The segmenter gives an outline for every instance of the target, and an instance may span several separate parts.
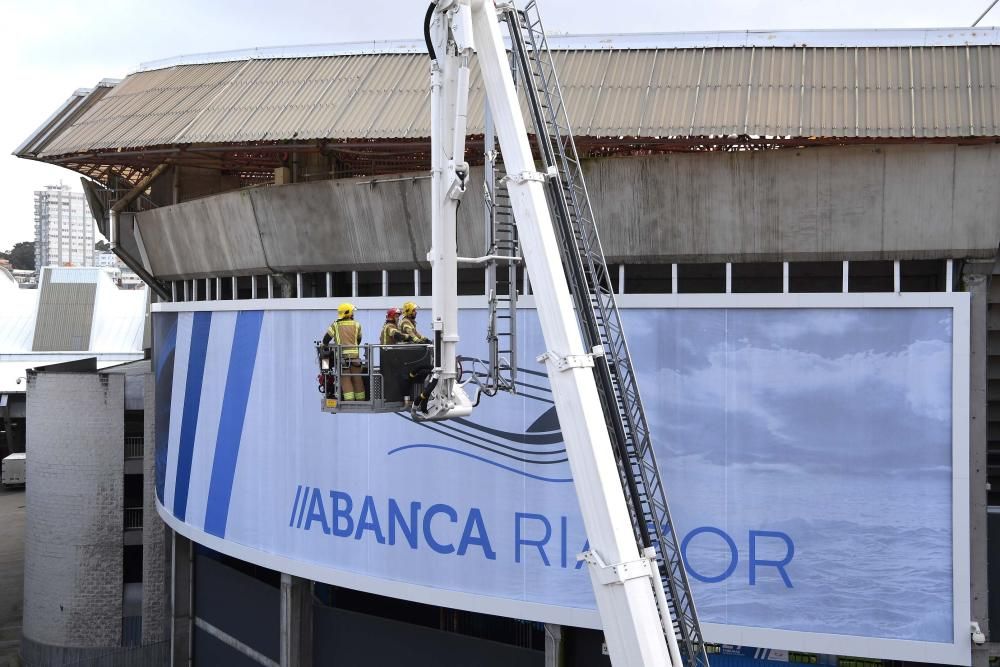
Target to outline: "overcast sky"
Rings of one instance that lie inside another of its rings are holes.
[[[419,38],[425,4],[417,0],[380,0],[365,2],[290,0],[262,2],[255,0],[177,0],[105,5],[69,0],[0,0],[0,62],[7,63],[5,102],[0,110],[0,250],[33,237],[32,190],[61,179],[79,189],[79,177],[68,170],[14,158],[9,154],[77,88],[89,88],[103,78],[122,78],[142,62],[185,54],[266,46]],[[697,2],[642,0],[539,0],[548,32],[577,33],[822,28],[958,27],[970,25],[988,4],[988,0],[701,0]],[[999,6],[980,25],[993,25],[1000,16]]]

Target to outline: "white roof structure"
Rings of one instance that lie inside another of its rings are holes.
[[[147,290],[124,290],[117,287],[106,271],[92,268],[63,268],[47,267],[43,271],[38,289],[21,289],[7,271],[0,270],[0,310],[3,314],[3,323],[0,327],[0,393],[24,393],[26,388],[25,379],[28,369],[50,364],[96,357],[98,369],[143,358],[143,335],[145,323]],[[59,336],[68,332],[82,334],[68,338]],[[69,340],[69,344],[58,346],[59,340]]]

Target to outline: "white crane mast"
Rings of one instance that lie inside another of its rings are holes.
[[[652,550],[639,551],[593,371],[594,357],[602,354],[601,348],[585,349],[542,184],[556,173],[539,173],[535,166],[499,26],[497,11],[492,0],[438,0],[431,8],[429,43],[432,48],[432,213],[433,323],[436,351],[431,393],[425,418],[441,419],[468,414],[472,407],[456,376],[455,347],[458,342],[456,214],[470,172],[464,158],[470,58],[476,52],[507,174],[507,186],[547,352],[540,357],[547,370],[590,547],[585,555],[611,659],[617,666],[681,667],[680,655]]]

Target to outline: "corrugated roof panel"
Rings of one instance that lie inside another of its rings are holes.
[[[609,66],[595,110],[590,129],[592,135],[635,136],[641,123],[651,75],[657,52],[648,50],[611,52]]]
[[[700,75],[696,85],[697,100],[693,109],[690,133],[694,135],[745,134],[750,75],[754,63],[755,50],[725,49],[706,50],[704,61],[699,68]]]
[[[349,115],[354,111],[351,106],[358,91],[364,84],[365,78],[370,74],[372,70],[380,66],[379,60],[385,56],[376,56],[372,58],[366,58],[362,56],[347,56],[344,69],[339,72],[325,93],[325,97],[329,100],[329,106],[318,120],[323,128],[322,136],[335,139],[356,138],[348,135],[342,131],[340,123],[345,115]]]
[[[762,49],[758,50],[755,61],[755,70],[751,78],[748,93],[748,105],[744,126],[755,129],[755,133],[761,136],[785,136],[797,133],[801,100],[802,51],[798,49]]]
[[[553,59],[561,86],[565,104],[570,113],[570,119],[576,131],[583,135],[589,132],[602,89],[602,84],[610,64],[611,51],[587,51],[585,52],[557,52],[553,54]]]
[[[410,63],[412,56],[387,55],[382,57],[376,65],[371,67],[363,82],[353,94],[353,97],[339,123],[342,136],[366,138],[370,136],[370,129],[379,122],[379,116],[390,113],[395,102],[394,97],[406,76],[411,73]],[[383,124],[387,137],[398,137],[400,133],[398,121]]]
[[[997,134],[1000,127],[1000,79],[1000,47],[970,49],[970,64],[971,94],[973,101],[972,110],[977,134],[988,136]]]
[[[649,91],[645,103],[640,134],[647,136],[674,136],[681,133],[680,125],[677,121],[688,104],[693,103],[694,91],[693,86],[686,86],[681,80],[684,76],[684,72],[692,70],[692,63],[701,63],[702,51],[684,50],[668,50],[659,52],[651,75]],[[682,133],[688,132],[686,125]]]
[[[710,136],[729,135],[831,137],[936,137],[995,136],[1000,129],[1000,46],[939,46],[666,48],[559,50],[553,56],[575,132],[583,136]],[[179,66],[135,73],[79,111],[42,141],[42,129],[26,148],[41,157],[179,143],[309,139],[356,140],[362,139],[425,138],[429,134],[428,61],[423,53],[391,53],[246,60]],[[474,60],[469,112],[469,134],[482,133],[483,92]]]

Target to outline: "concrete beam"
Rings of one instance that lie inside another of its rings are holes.
[[[1000,241],[1000,190],[992,186],[1000,175],[1000,145],[925,144],[823,147],[740,153],[698,153],[586,160],[584,168],[605,252],[611,262],[691,262],[802,261],[992,257]],[[382,178],[324,180],[226,193],[140,213],[138,224],[155,275],[163,280],[196,276],[305,271],[407,269],[425,265],[429,244],[429,182],[424,173]],[[459,254],[473,257],[483,253],[482,168],[475,166],[459,217]]]

